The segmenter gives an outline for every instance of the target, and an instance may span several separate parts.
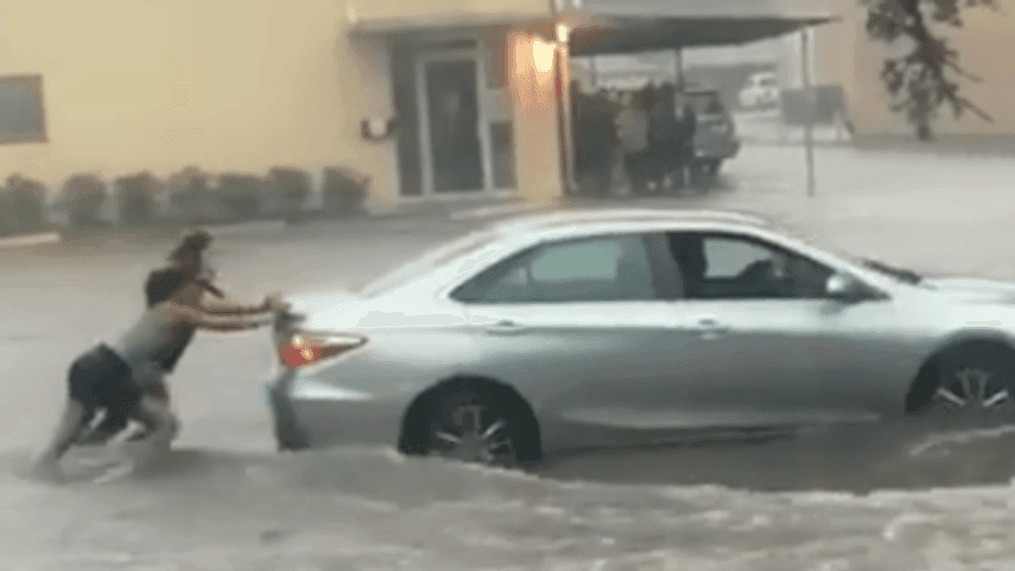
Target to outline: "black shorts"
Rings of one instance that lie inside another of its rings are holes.
[[[89,413],[93,413],[98,409],[133,409],[139,402],[143,391],[132,381],[132,372],[128,364],[105,345],[100,345],[76,359],[70,368],[69,379],[69,397],[83,404]]]
[[[100,431],[108,433],[117,433],[126,428],[130,419],[136,412],[136,406],[140,399],[126,399],[117,404],[106,407],[106,415],[104,419],[97,429]],[[167,387],[162,383],[146,386],[142,391],[142,395],[146,395],[158,400],[168,403],[169,399],[169,395]]]

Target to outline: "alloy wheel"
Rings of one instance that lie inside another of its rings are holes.
[[[950,383],[942,383],[934,393],[934,398],[948,410],[958,411],[971,409],[988,411],[999,410],[1011,405],[1011,397],[1008,387],[989,372],[978,368],[969,367],[957,372]]]
[[[434,432],[435,442],[433,453],[443,457],[468,462],[507,466],[513,466],[516,462],[516,454],[511,431],[512,423],[509,418],[492,407],[471,404],[458,407],[441,424]]]
[[[994,427],[1015,422],[1015,400],[1012,396],[1009,384],[1002,375],[984,367],[971,366],[958,369],[950,376],[942,380],[932,397],[944,419],[947,426],[951,428],[979,428]]]

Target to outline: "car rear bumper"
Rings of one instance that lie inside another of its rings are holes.
[[[295,450],[342,445],[397,445],[403,415],[408,403],[400,399],[379,399],[369,394],[340,387],[327,386],[308,376],[302,376],[296,371],[285,371],[266,387],[275,425],[275,436],[280,450]]]
[[[741,144],[740,139],[731,139],[721,142],[716,142],[696,148],[694,161],[699,162],[717,160],[724,160],[732,158],[736,156],[740,150]]]

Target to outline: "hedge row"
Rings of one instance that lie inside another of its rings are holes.
[[[311,192],[310,177],[306,172],[294,169],[273,168],[266,178],[232,173],[219,176],[217,188],[210,188],[211,176],[195,167],[189,167],[163,181],[147,172],[114,180],[113,193],[117,201],[116,225],[139,226],[170,223],[194,224],[225,223],[279,217],[292,221],[302,216],[301,206]],[[85,229],[112,225],[102,213],[107,194],[107,185],[94,175],[75,175],[66,181],[57,200],[51,208],[45,203],[46,190],[44,184],[12,175],[0,192],[0,236],[30,233],[48,229],[47,215],[50,208],[64,213],[70,228]],[[332,215],[351,215],[360,211],[371,179],[347,169],[333,168],[324,171],[323,212]]]

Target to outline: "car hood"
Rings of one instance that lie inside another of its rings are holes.
[[[1015,303],[1015,282],[978,278],[956,277],[945,277],[941,278],[926,278],[922,282],[937,291],[939,294],[955,298],[967,299],[971,301],[983,301],[988,302]]]

